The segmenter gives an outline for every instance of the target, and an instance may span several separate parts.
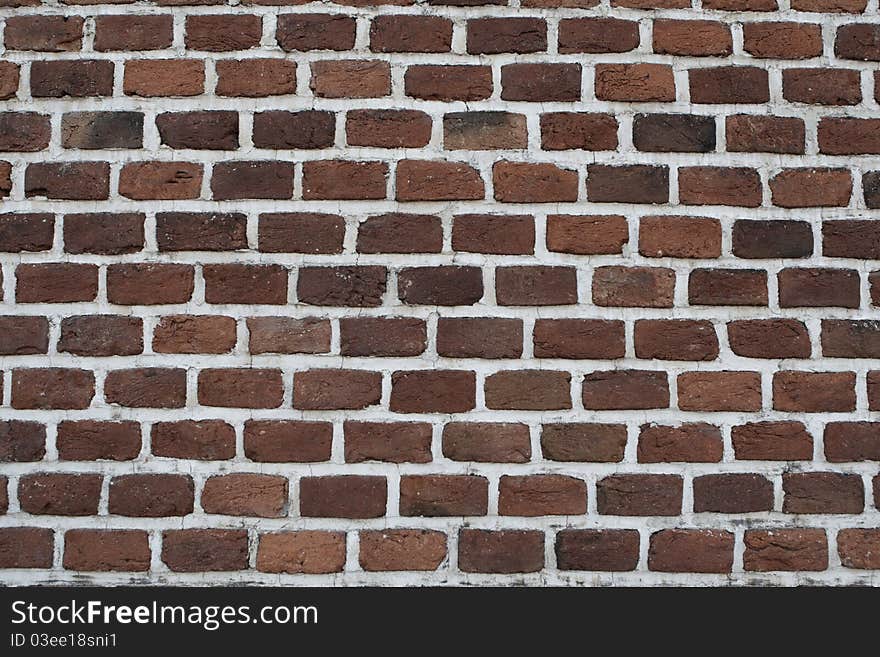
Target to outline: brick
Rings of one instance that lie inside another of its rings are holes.
[[[712,68],[699,68],[688,70],[691,103],[704,104],[741,104],[764,103],[769,102],[769,90],[768,73],[765,69],[749,66],[725,66]]]
[[[30,462],[39,461],[44,457],[46,450],[46,428],[41,424],[33,421],[15,420],[1,420],[0,425],[0,462]],[[59,426],[59,436],[61,432],[62,422]]]
[[[455,461],[509,463],[524,463],[529,461],[531,454],[529,431],[525,424],[505,423],[455,422],[444,425],[442,437],[442,450],[445,457]]]
[[[297,295],[300,302],[321,306],[334,306],[371,307],[380,305],[386,289],[387,270],[383,267],[365,265],[363,266],[317,267],[301,267],[298,272]]]
[[[283,394],[282,373],[276,369],[214,368],[201,370],[198,375],[198,402],[206,406],[254,408],[277,408],[281,403]]]
[[[204,62],[200,60],[176,59],[137,59],[126,61],[124,70],[123,90],[126,95],[146,97],[156,97],[179,96],[184,97],[200,95],[204,92],[205,80]]]
[[[223,460],[232,458],[235,453],[235,434],[232,426],[220,420],[193,421],[187,420],[178,422],[160,422],[153,425],[151,436],[152,453],[156,456],[175,458],[203,460]]]
[[[185,516],[193,512],[194,504],[194,484],[192,478],[187,475],[161,474],[133,474],[112,477],[109,489],[109,512],[114,515],[133,517],[170,517]]]
[[[479,516],[486,515],[488,502],[488,482],[485,477],[473,475],[402,475],[400,479],[400,516],[448,517],[455,516]]]
[[[388,164],[381,162],[338,161],[311,161],[303,164],[303,198],[307,200],[323,199],[354,200],[384,199],[386,195],[386,181],[388,174]],[[291,176],[288,181],[292,187],[292,165],[290,171]],[[284,199],[288,197],[286,186]]]
[[[701,258],[718,258],[721,254],[721,226],[717,219],[706,217],[673,216],[650,215],[641,217],[639,224],[639,253],[646,257]]]
[[[146,305],[183,303],[189,300],[194,288],[194,271],[192,266],[181,264],[132,263],[110,265],[107,269],[107,293],[110,303],[125,305]]]
[[[435,253],[441,251],[443,238],[441,221],[438,216],[400,213],[390,213],[371,216],[359,224],[357,234],[357,252],[362,253]]]
[[[173,16],[169,14],[159,14],[155,15],[102,15],[94,17],[95,31],[93,48],[97,51],[140,51],[165,49],[171,47],[173,36]]]
[[[543,424],[540,439],[543,457],[552,461],[575,462],[619,462],[623,460],[627,438],[625,425],[606,425],[590,423],[555,424]]]
[[[438,266],[436,267],[410,267],[401,269],[398,274],[398,295],[405,304],[420,305],[458,306],[475,304],[483,297],[483,284],[482,273],[479,268],[470,266]]]
[[[722,474],[704,475],[693,479],[694,512],[706,512],[732,514],[772,511],[774,504],[774,494],[772,481],[758,474],[740,473],[742,474]]]
[[[397,164],[396,179],[396,197],[398,201],[481,200],[485,195],[484,184],[479,172],[468,164],[457,162],[435,162],[415,160],[402,160]]]
[[[335,120],[332,112],[315,110],[308,110],[293,112],[277,110],[269,110],[255,113],[253,119],[253,139],[254,145],[261,148],[284,149],[316,149],[332,147],[335,137]]]
[[[745,207],[759,207],[762,202],[762,184],[757,170],[749,167],[680,167],[679,172],[679,194],[680,202],[686,205],[723,205]]]
[[[703,423],[688,423],[677,426],[666,426],[647,424],[641,426],[638,442],[638,462],[645,463],[688,462],[704,463],[721,462],[723,447],[720,430],[715,426]]]
[[[214,165],[210,186],[213,199],[218,200],[259,199],[291,199],[293,191],[294,166],[292,162],[275,161],[271,162],[238,161],[236,162],[224,162]]]
[[[143,322],[141,318],[112,315],[84,315],[64,318],[61,322],[61,336],[57,346],[59,352],[65,352],[83,356],[128,356],[143,353]]]
[[[543,150],[560,150],[577,149],[593,151],[614,150],[618,147],[618,122],[612,115],[600,113],[553,112],[540,114],[541,146]]]
[[[639,561],[639,534],[637,530],[623,529],[602,529],[598,530],[578,529],[564,529],[556,534],[555,550],[557,566],[560,570],[600,571],[611,572],[622,572],[635,570]]]
[[[144,215],[139,213],[85,213],[83,214],[65,214],[64,219],[63,239],[65,252],[76,254],[87,253],[102,255],[116,255],[141,251],[144,246]]]
[[[855,375],[850,372],[813,372],[779,371],[774,374],[773,383],[773,408],[781,411],[814,413],[819,412],[846,412],[855,410]]]
[[[544,19],[532,18],[481,18],[467,20],[467,34],[466,49],[469,54],[528,53],[547,51],[547,27]]]
[[[35,515],[86,516],[97,514],[101,487],[103,476],[95,474],[68,474],[36,473],[22,476],[19,480],[18,497],[22,511]]]
[[[108,373],[105,380],[104,389],[105,400],[111,404],[135,408],[182,408],[186,401],[186,370],[182,369],[153,367],[155,368],[129,369],[115,370]]]
[[[766,320],[736,320],[728,323],[727,327],[729,344],[733,352],[740,356],[752,358],[809,358],[811,354],[811,346],[809,333],[802,321],[789,319],[770,319]]]
[[[314,318],[299,319],[280,317],[251,317],[246,320],[249,334],[249,350],[252,354],[275,353],[327,353],[330,349],[330,321]]]
[[[63,148],[94,149],[120,149],[143,148],[143,114],[136,112],[75,112],[63,114],[61,126],[61,140]]]
[[[458,560],[459,568],[464,572],[505,574],[506,573],[524,573],[540,571],[544,566],[544,534],[540,531],[516,530],[503,530],[495,531],[475,529],[462,529],[459,534],[459,549]]]
[[[823,118],[819,121],[818,130],[819,148],[820,152],[835,155],[845,155],[874,154],[880,152],[880,143],[876,135],[880,122],[873,119],[839,118]]]
[[[370,22],[370,49],[374,52],[418,52],[441,53],[450,51],[452,40],[452,23],[449,19],[436,16],[390,15],[378,15]]]
[[[159,251],[233,251],[247,248],[246,229],[246,215],[239,213],[193,213],[161,212],[156,214],[156,234]]]
[[[5,527],[0,529],[0,568],[51,568],[53,559],[54,533],[52,529],[28,527]]]
[[[274,463],[297,462],[317,462],[329,460],[331,451],[332,427],[331,423],[288,420],[247,420],[244,429],[244,449],[246,457],[253,461]]]
[[[805,150],[805,125],[803,119],[792,117],[781,117],[739,114],[726,117],[726,134],[727,150],[731,152],[753,152],[791,154],[803,154]]]
[[[688,283],[688,300],[691,305],[764,306],[768,305],[767,274],[765,270],[745,269],[705,269],[701,268],[690,271]]]
[[[866,259],[880,259],[880,236],[875,225],[869,221],[851,220],[842,220],[831,222],[825,221],[822,226],[823,255],[834,257],[844,257]]]
[[[821,56],[823,47],[821,29],[821,25],[787,22],[767,22],[748,22],[743,24],[744,50],[754,57],[776,59],[806,59]]]
[[[305,517],[362,518],[372,518],[384,516],[386,512],[387,493],[385,477],[360,475],[340,475],[336,476],[305,476],[300,481],[300,514]]]
[[[858,70],[848,69],[786,69],[783,73],[783,97],[790,102],[826,105],[854,105],[861,102],[860,77]]]
[[[485,384],[485,396],[487,408],[494,409],[521,410],[558,410],[571,408],[570,388],[571,376],[566,372],[539,370],[523,370],[519,371],[501,371],[486,377]]]
[[[36,112],[1,112],[0,117],[0,151],[9,152],[34,152],[42,150],[48,147],[51,134],[50,117]]]
[[[507,516],[582,515],[587,512],[587,487],[583,480],[571,476],[549,474],[549,475],[515,476],[504,475],[500,478],[499,489],[499,515]]]
[[[0,318],[0,355],[22,355],[48,353],[48,341],[49,323],[46,317],[32,316],[6,316]]]
[[[180,353],[189,354],[212,353],[220,354],[229,352],[234,348],[236,340],[236,323],[233,317],[219,316],[170,315],[162,317],[154,329],[152,345],[153,351],[160,353]]]
[[[586,409],[599,410],[615,410],[665,408],[669,406],[670,397],[666,373],[646,370],[612,370],[591,372],[585,375],[582,388],[582,401]]]
[[[447,540],[443,532],[420,529],[399,529],[397,530],[383,530],[361,531],[359,535],[359,563],[364,570],[372,572],[399,571],[435,571],[447,556]]]
[[[432,441],[431,424],[412,422],[369,422],[347,421],[344,424],[344,446],[345,460],[348,464],[374,461],[396,463],[427,463],[432,461],[431,445]],[[328,457],[329,455],[329,435],[328,437]]]
[[[284,51],[332,50],[341,51],[353,49],[355,39],[355,18],[336,14],[283,14],[278,16],[276,36],[278,44]]]
[[[246,530],[221,529],[188,529],[162,531],[161,561],[173,572],[231,571],[243,570],[248,567],[248,534]]]
[[[637,150],[651,152],[709,152],[715,150],[715,117],[692,115],[658,114],[640,114],[635,116],[633,124],[633,142]]]
[[[346,131],[347,143],[351,146],[369,146],[383,148],[419,148],[427,145],[430,139],[432,122],[428,114],[415,110],[353,110],[346,113]]]
[[[704,320],[636,320],[634,330],[635,350],[638,358],[649,358],[663,360],[684,360],[691,361],[714,360],[718,355],[719,347],[716,333],[712,323]]]
[[[382,374],[378,372],[340,369],[314,369],[294,374],[293,389],[293,406],[298,409],[313,410],[361,409],[380,403],[382,391]]]
[[[597,505],[599,513],[605,515],[638,516],[676,516],[680,514],[682,501],[682,478],[676,475],[638,474],[615,474],[600,479],[597,483]]]
[[[12,50],[51,52],[67,52],[80,50],[83,33],[83,18],[78,16],[11,16],[6,22],[4,34],[4,44],[7,49]]]
[[[299,253],[322,254],[338,253],[342,252],[345,229],[344,219],[338,215],[319,213],[266,213],[259,216],[258,224],[259,248],[260,252],[279,253]]]
[[[12,380],[11,407],[17,409],[28,409],[47,410],[56,409],[65,410],[84,409],[89,407],[96,391],[94,373],[85,369],[57,368],[48,368],[12,369]]]
[[[405,92],[407,96],[428,100],[449,101],[453,100],[472,101],[487,99],[491,94],[493,87],[491,68],[487,66],[457,65],[410,65],[406,70],[404,78]]]
[[[161,143],[175,149],[195,149],[234,150],[239,147],[238,133],[239,129],[238,113],[231,111],[195,111],[187,112],[161,113],[156,118],[156,125],[159,132]]]
[[[874,529],[841,529],[837,535],[837,544],[838,552],[842,565],[848,568],[852,568],[869,570],[880,568],[880,530]]]
[[[443,147],[447,150],[484,150],[507,149],[527,149],[527,129],[526,118],[523,114],[495,111],[448,112],[443,118]]]
[[[55,221],[54,215],[46,213],[20,214],[16,213],[0,214],[0,251],[13,253],[26,251],[31,252],[47,251],[52,248]]]
[[[594,268],[592,283],[592,293],[593,303],[598,306],[629,307],[651,307],[655,308],[672,307],[675,282],[675,271],[665,268],[608,266]]]
[[[806,473],[783,473],[783,487],[784,493],[783,512],[801,514],[846,514],[861,513],[864,508],[864,488],[860,475],[828,472],[810,472]]]
[[[215,66],[218,78],[215,92],[218,96],[229,97],[264,97],[294,94],[296,90],[296,63],[285,59],[266,59],[255,58],[242,60],[224,59],[216,61]],[[255,136],[258,123],[255,117]]]
[[[316,96],[330,98],[374,98],[388,96],[391,91],[390,65],[386,62],[358,60],[325,60],[311,63],[312,76],[310,86]]]
[[[534,253],[535,233],[535,218],[530,215],[463,214],[453,216],[452,239],[452,248],[456,251],[506,255],[526,255]]]
[[[468,411],[474,408],[476,391],[475,374],[470,371],[464,371],[435,369],[419,371],[398,371],[393,373],[391,379],[392,387],[389,407],[392,412],[403,413],[455,413]]]
[[[826,268],[785,268],[778,273],[779,303],[781,307],[822,307],[827,306],[853,308],[858,308],[860,303],[859,276],[855,270]]]
[[[775,220],[766,221],[741,219],[734,222],[732,234],[732,250],[734,255],[740,258],[759,259],[782,258],[800,258],[809,257],[813,252],[813,237],[811,225],[805,221]]]
[[[561,266],[510,266],[496,268],[496,300],[499,305],[508,306],[541,305],[567,305],[577,303],[577,289],[576,272],[574,268]]]
[[[501,66],[501,99],[511,101],[552,102],[573,102],[581,99],[581,64],[561,64],[516,63]]]
[[[637,165],[608,165],[592,164],[587,166],[587,195],[591,202],[656,204],[667,203],[669,199],[669,171],[667,166]]]
[[[843,13],[862,13],[866,7],[866,0],[792,0],[791,5],[792,9],[799,11]]]
[[[522,321],[517,319],[473,318],[439,318],[437,328],[437,351],[439,355],[454,358],[519,358],[522,353],[523,338]]]
[[[678,400],[680,409],[688,411],[760,411],[762,398],[761,391],[761,378],[759,372],[689,372],[678,375]]]
[[[732,52],[732,38],[729,26],[722,22],[706,20],[681,20],[659,19],[653,21],[652,31],[653,37],[653,49],[655,53],[661,54],[687,56],[729,56]]]
[[[614,18],[574,18],[560,20],[558,30],[558,52],[565,54],[576,53],[613,53],[633,51],[639,44],[639,37],[638,24],[633,21],[622,20]]]
[[[730,531],[703,529],[666,529],[651,534],[648,558],[648,567],[651,571],[668,572],[713,573],[729,573],[733,568],[734,535]]]
[[[85,461],[102,460],[125,461],[135,459],[141,451],[142,442],[140,425],[133,421],[107,421],[85,420],[76,421],[64,420],[58,424],[56,442],[59,459],[69,461]],[[32,443],[41,432],[31,431],[27,440]],[[41,447],[44,438],[38,443]]]
[[[194,15],[186,17],[185,26],[185,44],[187,49],[199,51],[220,52],[243,50],[259,46],[262,33],[262,17],[251,15],[224,15]]]
[[[287,515],[288,483],[286,477],[251,473],[237,473],[209,477],[205,482],[201,497],[201,505],[205,513],[238,516],[267,517],[281,517]]]
[[[496,201],[512,203],[540,203],[577,201],[578,193],[578,180],[577,171],[561,168],[551,164],[523,163],[500,161],[493,164],[493,180]]]
[[[734,450],[737,460],[788,461],[811,460],[813,455],[813,445],[812,438],[800,421],[765,421],[744,424],[732,427],[731,433]]]
[[[31,95],[36,98],[78,98],[111,96],[113,91],[114,62],[106,60],[54,60],[50,61],[36,61],[31,64],[30,75],[30,85]]]
[[[625,354],[625,339],[623,322],[611,320],[569,319],[539,319],[535,322],[533,334],[535,358],[609,359],[622,358]]]
[[[546,233],[546,247],[551,251],[584,255],[619,254],[629,239],[628,226],[625,217],[617,215],[566,215],[552,214],[547,216]]]
[[[426,347],[427,335],[425,321],[414,318],[344,318],[340,320],[340,352],[346,356],[413,356],[423,353]]]
[[[822,320],[821,329],[822,354],[827,357],[850,358],[875,358],[880,356],[880,324],[871,320]]]
[[[345,533],[339,532],[308,530],[289,531],[266,533],[260,535],[256,560],[257,571],[272,573],[305,574],[324,574],[342,571],[345,564],[346,554]]]
[[[46,264],[21,264],[16,267],[16,287],[15,298],[18,303],[63,303],[94,300],[97,294],[98,282],[98,271],[95,265],[68,263],[48,263]]]
[[[188,162],[137,162],[124,165],[120,173],[119,186],[120,195],[135,200],[179,200],[200,198],[203,173],[202,165]]]
[[[595,91],[597,99],[607,101],[642,102],[670,102],[675,100],[676,92],[671,66],[650,63],[634,64],[610,64],[600,63],[595,66]]]
[[[19,68],[19,64],[11,62],[3,61],[0,64],[0,100],[7,100],[15,97],[19,86],[20,79]]]
[[[109,182],[110,168],[107,162],[77,162],[50,163],[32,163],[28,165],[25,174],[25,194],[26,198],[41,197],[60,200],[106,200],[109,195]]]
[[[104,530],[72,529],[64,533],[64,552],[63,565],[65,569],[71,570],[97,572],[113,571],[128,572],[141,572],[150,570],[151,551],[147,532],[136,530]]]
[[[880,30],[876,25],[861,23],[852,23],[839,26],[837,30],[834,45],[834,53],[837,58],[868,61],[880,61]]]
[[[287,269],[280,265],[215,264],[217,265],[203,265],[203,274],[205,281],[205,301],[209,303],[230,304],[285,304],[287,300]]]
[[[872,422],[830,422],[825,425],[824,434],[824,451],[827,460],[833,463],[867,461],[880,461],[880,424]]]

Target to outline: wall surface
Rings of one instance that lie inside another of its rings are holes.
[[[0,0],[0,260],[3,278],[0,311],[0,579],[3,583],[572,584],[880,583],[880,317],[880,71],[878,0],[604,0],[390,0],[390,4],[250,0],[233,6],[210,0],[136,2]]]

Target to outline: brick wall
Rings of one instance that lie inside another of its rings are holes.
[[[0,262],[3,266],[0,317],[0,578],[3,582],[334,583],[877,583],[880,566],[880,317],[880,116],[880,27],[877,0],[609,0],[396,0],[343,4],[250,0],[231,6],[212,0],[138,2],[0,0]]]

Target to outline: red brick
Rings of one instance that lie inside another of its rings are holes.
[[[703,423],[691,423],[678,426],[663,426],[652,424],[641,425],[638,443],[638,462],[643,463],[690,462],[702,463],[721,462],[723,450],[721,433],[718,427]]]
[[[412,65],[407,68],[404,78],[405,92],[407,96],[428,100],[449,101],[455,100],[470,101],[483,100],[491,95],[493,86],[491,68],[487,66],[457,65]]]
[[[334,144],[335,134],[335,120],[333,112],[313,110],[290,112],[278,110],[269,110],[254,113],[253,134],[254,145],[261,148],[280,149],[312,149],[329,148]]]
[[[205,299],[206,303],[231,304],[269,304],[282,305],[287,303],[287,286],[288,270],[280,265],[216,264],[203,266],[203,274],[205,282]]]
[[[767,320],[739,320],[727,323],[728,337],[731,348],[737,355],[754,358],[808,358],[812,352],[808,330],[801,321],[786,319],[769,319]]]
[[[444,456],[455,461],[510,463],[524,463],[529,461],[531,454],[529,431],[527,425],[511,423],[463,422],[453,422],[444,425],[442,437],[442,447]]]
[[[215,66],[218,78],[215,92],[217,96],[232,97],[264,97],[293,94],[296,92],[296,63],[285,59],[266,59],[255,58],[243,60],[221,59],[216,61]],[[257,129],[259,112],[255,117],[255,139]]]
[[[880,424],[872,422],[830,422],[825,425],[824,435],[825,457],[830,462],[880,461]]]
[[[264,213],[259,216],[258,228],[259,234],[259,248],[260,252],[279,253],[302,253],[319,254],[340,253],[343,248],[345,225],[343,218],[337,215],[318,213]]]
[[[111,96],[113,91],[114,63],[108,60],[71,60],[53,60],[33,61],[30,70],[30,81],[31,95],[36,98],[59,98],[68,97],[75,98]]]
[[[544,568],[544,534],[540,531],[516,530],[503,530],[495,531],[475,529],[462,529],[459,534],[459,543],[458,566],[464,572],[505,574],[535,572]]]
[[[358,475],[321,476],[307,476],[300,479],[300,514],[304,517],[364,518],[383,517],[386,513],[387,494],[385,477]]]
[[[259,46],[262,33],[262,20],[261,16],[221,14],[222,15],[194,15],[186,17],[185,26],[186,31],[185,44],[187,49],[199,51],[220,52],[243,50]]]
[[[212,197],[216,200],[261,199],[291,199],[293,192],[294,163],[290,162],[275,161],[269,162],[237,161],[235,162],[222,162],[214,165],[211,181]]]
[[[769,101],[769,81],[767,69],[749,66],[725,66],[714,68],[697,68],[689,70],[690,99],[692,103],[703,104],[740,104],[765,103]]]
[[[679,375],[677,383],[679,409],[686,411],[760,411],[762,406],[761,377],[759,372],[724,372],[687,372]]]
[[[35,515],[88,516],[97,514],[103,476],[95,474],[65,474],[37,473],[22,476],[19,480],[18,497],[22,511]]]
[[[470,150],[527,149],[528,133],[525,115],[507,112],[493,111],[474,111],[446,113],[443,118],[443,147],[447,150]]]
[[[80,51],[83,33],[83,18],[78,16],[51,16],[10,16],[6,22],[4,34],[4,44],[7,50],[16,50],[52,52]]]
[[[409,267],[401,269],[398,274],[398,297],[406,304],[415,305],[459,306],[473,305],[483,297],[483,278],[481,268],[470,266],[438,266],[436,267]]]
[[[332,424],[325,422],[314,422],[290,420],[247,420],[244,427],[244,446],[245,456],[251,460],[259,462],[281,463],[286,462],[317,462],[329,460],[331,454]]]
[[[346,463],[357,463],[373,461],[396,463],[426,463],[432,460],[431,446],[432,440],[432,430],[430,424],[411,422],[369,422],[347,421],[344,424],[344,445],[345,459]],[[328,457],[329,455],[329,438],[328,440]]]
[[[85,315],[64,318],[61,322],[61,336],[57,346],[59,352],[67,352],[82,356],[128,356],[143,353],[143,322],[142,318],[111,315]]]
[[[52,368],[35,368],[31,369],[12,369],[11,406],[16,409],[63,410],[85,409],[90,406],[95,393],[95,377],[93,372],[80,369]]]
[[[363,531],[359,532],[359,562],[364,571],[435,571],[447,556],[447,540],[443,532],[420,529],[398,529],[396,530],[383,530]]]
[[[25,194],[26,198],[43,197],[50,199],[80,201],[90,201],[106,200],[109,195],[109,179],[110,171],[108,162],[29,163],[25,172]]]
[[[557,266],[506,266],[496,268],[496,299],[498,304],[504,306],[547,305],[568,305],[577,303],[577,289],[576,272],[573,267]]]
[[[391,91],[390,67],[389,62],[360,60],[325,60],[311,63],[311,78],[310,87],[316,96],[328,98],[374,98],[388,96]]]
[[[236,473],[231,474],[212,476],[205,481],[201,497],[201,505],[205,513],[238,516],[265,517],[282,517],[287,515],[288,483],[286,477],[251,473]]]
[[[452,23],[449,19],[436,16],[390,15],[378,15],[370,22],[370,49],[374,52],[425,52],[438,53],[450,51],[452,39]]]
[[[193,512],[194,504],[194,483],[189,475],[163,474],[134,474],[112,477],[109,489],[109,512],[114,515],[133,517],[168,517],[185,516]]]
[[[537,319],[534,326],[533,336],[535,357],[540,358],[605,359],[622,358],[625,354],[625,334],[623,322],[615,320],[569,319]]]
[[[726,129],[727,151],[732,152],[756,152],[790,154],[803,154],[805,149],[805,125],[803,119],[792,117],[781,117],[741,114],[726,116]]]
[[[136,59],[125,62],[123,88],[124,94],[144,97],[195,96],[204,93],[205,79],[204,61],[199,60],[177,59]]]
[[[51,134],[50,117],[36,112],[1,112],[0,117],[0,151],[7,152],[34,152],[42,150],[48,147]]]
[[[734,554],[734,535],[730,531],[703,529],[666,529],[651,534],[648,558],[648,567],[651,571],[701,573],[729,573],[732,569]]]
[[[849,568],[872,570],[880,568],[880,530],[874,529],[841,529],[837,535],[837,546],[842,565]]]
[[[215,368],[201,370],[198,375],[198,402],[205,406],[254,408],[275,408],[281,405],[283,393],[282,372],[276,369]]]
[[[691,361],[714,360],[718,355],[719,349],[717,336],[711,322],[704,320],[636,320],[634,332],[635,348],[637,357],[664,360],[684,360]]]
[[[698,513],[702,512],[725,513],[749,513],[773,510],[774,502],[773,484],[770,480],[760,475],[739,473],[741,474],[717,474],[695,477],[693,481],[694,511]]]
[[[511,101],[552,102],[573,102],[581,100],[581,65],[572,63],[515,63],[501,66],[501,99]]]
[[[821,56],[823,48],[821,26],[817,24],[808,24],[788,22],[747,22],[743,24],[744,51],[755,57],[775,59],[806,59]]]
[[[388,174],[388,164],[380,162],[337,161],[311,161],[303,164],[303,198],[307,200],[369,200],[384,199],[386,195],[386,181]]]
[[[678,516],[681,512],[683,486],[681,477],[676,475],[646,474],[615,474],[600,479],[597,483],[597,504],[599,513],[605,515],[640,516]]]
[[[809,223],[802,221],[776,220],[765,221],[757,220],[737,220],[734,224],[732,236],[732,249],[735,256],[742,258],[803,258],[813,254],[813,240],[812,229]]]
[[[582,400],[585,408],[595,410],[615,410],[665,408],[669,406],[670,399],[666,372],[642,370],[612,370],[591,372],[584,376],[582,392]]]
[[[842,25],[837,29],[834,47],[835,56],[844,59],[848,59],[868,61],[880,61],[880,30],[877,25],[864,23],[851,23]]]
[[[734,451],[738,460],[794,461],[803,460],[811,460],[813,455],[813,445],[812,438],[802,423],[795,421],[765,421],[733,426],[731,432]]]
[[[48,350],[48,343],[49,323],[47,317],[31,316],[6,316],[0,318],[0,355],[18,355],[45,354]]]
[[[393,373],[391,379],[392,387],[389,407],[392,412],[403,413],[458,413],[473,409],[475,404],[475,373],[468,371],[463,371],[434,369],[418,371],[398,371]]]
[[[506,255],[529,255],[534,253],[535,235],[535,218],[531,215],[462,214],[453,216],[452,239],[452,249],[457,251]]]
[[[578,196],[578,176],[576,171],[562,168],[549,164],[500,161],[493,164],[493,174],[494,196],[497,201],[509,203],[548,203],[576,201]]]
[[[485,477],[473,475],[403,475],[400,479],[400,516],[409,516],[448,517],[453,516],[483,516],[487,514],[488,496],[488,482]]]
[[[206,420],[198,421],[187,420],[176,422],[158,422],[152,426],[151,440],[152,452],[154,456],[184,459],[209,460],[224,460],[232,458],[235,454],[235,433],[232,426],[220,420]]]
[[[52,529],[25,527],[2,527],[0,531],[0,568],[51,568],[53,559],[54,533]]]
[[[721,205],[745,207],[759,207],[762,202],[762,185],[757,169],[746,167],[680,167],[679,172],[679,194],[680,202],[686,205]]]
[[[427,145],[431,137],[432,118],[426,113],[415,110],[388,110],[354,110],[347,112],[345,129],[348,145],[384,148],[419,148]]]
[[[317,267],[300,267],[298,274],[297,289],[297,296],[300,302],[320,306],[372,307],[381,305],[382,299],[386,289],[387,272],[384,266],[359,266]]]
[[[844,105],[856,105],[862,101],[860,76],[859,71],[851,69],[828,69],[814,68],[812,69],[786,69],[783,73],[783,97],[790,102],[839,106]]]
[[[403,160],[398,163],[396,173],[396,197],[398,201],[481,200],[485,195],[485,187],[479,171],[467,164],[458,162],[449,162],[410,160]]]
[[[279,46],[286,51],[332,50],[337,51],[351,50],[354,46],[356,26],[354,18],[338,14],[283,14],[278,16],[276,36]]]
[[[651,307],[655,308],[672,307],[675,282],[675,273],[672,269],[643,267],[602,266],[594,269],[592,283],[592,293],[593,303],[598,306],[631,307]]]
[[[144,215],[139,213],[87,213],[83,214],[65,214],[63,234],[65,252],[74,254],[87,253],[103,255],[116,255],[141,251],[144,246]]]
[[[345,356],[415,356],[424,352],[427,345],[427,330],[425,321],[417,318],[402,317],[398,318],[387,318],[354,317],[340,319],[340,353]]]
[[[666,204],[669,199],[669,171],[667,166],[637,165],[612,165],[592,164],[587,167],[587,194],[590,202],[657,204]]]
[[[307,574],[322,574],[340,572],[344,568],[346,556],[345,533],[310,530],[299,530],[268,533],[261,534],[257,551],[256,566],[257,570],[268,573]]]
[[[658,19],[653,21],[652,31],[653,37],[653,52],[660,54],[687,56],[729,56],[732,52],[732,39],[730,28],[727,24],[718,21],[702,20],[682,20]]]
[[[691,270],[688,280],[688,302],[692,305],[762,306],[768,305],[767,274],[765,270],[751,269],[706,269],[701,268]]]
[[[439,355],[454,358],[489,358],[493,359],[510,358],[518,358],[522,355],[523,345],[523,337],[522,320],[501,318],[464,318],[440,317],[437,326],[437,351]]]
[[[187,529],[163,531],[161,557],[162,561],[171,571],[178,572],[231,571],[243,570],[248,567],[248,530],[216,529]]]
[[[298,409],[313,410],[361,409],[380,403],[382,391],[382,374],[378,372],[340,369],[313,369],[294,373],[293,386],[293,406]]]
[[[845,269],[819,268],[785,268],[778,273],[779,305],[784,308],[795,307],[835,307],[858,308],[860,304],[860,279],[857,271]]]
[[[188,162],[135,162],[125,164],[120,172],[119,185],[119,195],[135,200],[174,200],[195,199],[200,197],[203,174],[202,165]]]
[[[594,530],[564,529],[556,534],[555,548],[557,567],[561,570],[570,570],[620,572],[635,570],[639,562],[640,544],[638,531],[626,529],[606,529]]]
[[[236,323],[233,317],[216,316],[172,315],[161,317],[154,330],[152,345],[153,350],[158,353],[183,353],[188,354],[211,353],[221,354],[230,352],[234,348],[236,340]]]
[[[330,323],[327,319],[309,318],[299,319],[283,317],[252,317],[247,319],[249,338],[249,352],[253,354],[274,353],[325,353],[330,351],[331,333]]]
[[[46,428],[41,424],[33,421],[13,420],[2,420],[0,424],[0,462],[32,462],[42,460],[46,452]]]
[[[671,102],[675,100],[676,92],[672,69],[669,65],[651,63],[633,64],[612,64],[600,63],[595,66],[595,93],[597,99],[605,101],[646,102]]]
[[[777,410],[793,412],[847,412],[855,410],[855,375],[851,372],[817,372],[779,371],[774,374],[773,383],[773,407]]]
[[[74,421],[66,420],[59,423],[57,429],[56,443],[59,459],[71,461],[81,461],[104,460],[125,461],[135,459],[141,451],[142,441],[140,424],[133,421],[108,421],[86,420]]]
[[[829,472],[817,472],[795,473],[783,473],[783,485],[784,495],[783,512],[799,514],[858,514],[863,512],[865,504],[864,491],[861,475]]]
[[[852,179],[848,169],[815,168],[801,168],[799,169],[785,169],[771,178],[769,185],[772,193],[772,201],[774,205],[786,208],[817,207],[845,207],[849,202],[852,191]]]
[[[547,249],[551,251],[587,255],[620,254],[629,237],[626,218],[618,215],[555,215],[548,215],[546,230],[547,236],[546,243]]]
[[[547,27],[544,19],[532,18],[518,18],[484,18],[467,20],[467,53],[474,54],[523,53],[544,52],[547,48]]]
[[[152,368],[113,370],[106,375],[104,387],[104,396],[107,403],[134,408],[183,408],[186,402],[186,369],[152,367]]]
[[[194,271],[191,265],[178,264],[135,263],[110,265],[107,269],[107,292],[109,303],[125,305],[146,305],[184,303],[190,299],[194,288]]]
[[[442,251],[443,233],[442,224],[439,217],[432,215],[396,213],[369,216],[359,224],[357,234],[357,253],[436,253]]]
[[[587,512],[587,487],[583,480],[569,476],[548,474],[527,476],[501,476],[499,486],[499,515],[506,516],[582,515]]]
[[[65,569],[71,570],[97,572],[106,571],[141,572],[150,570],[151,551],[147,532],[136,530],[103,530],[73,529],[65,532],[64,539],[65,543],[63,565]]]
[[[500,371],[485,378],[485,398],[487,408],[513,410],[558,410],[571,408],[571,397],[570,393],[571,375],[567,372],[540,370],[522,370],[518,371]]]
[[[639,44],[639,34],[638,25],[635,21],[622,20],[614,18],[575,18],[560,20],[558,28],[558,52],[563,54],[578,53],[615,53],[633,51]]]
[[[95,51],[137,51],[165,49],[171,46],[173,38],[173,17],[170,13],[156,15],[102,15],[94,17],[95,26],[94,47]]]
[[[701,258],[718,258],[721,254],[721,226],[717,219],[706,217],[674,216],[654,216],[642,216],[639,222],[639,253],[646,257]]]

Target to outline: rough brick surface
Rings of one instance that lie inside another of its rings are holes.
[[[319,4],[300,0],[0,0],[0,579],[4,584],[73,583],[231,584],[480,585],[876,584],[880,563],[880,316],[880,21],[875,0],[336,0]]]

